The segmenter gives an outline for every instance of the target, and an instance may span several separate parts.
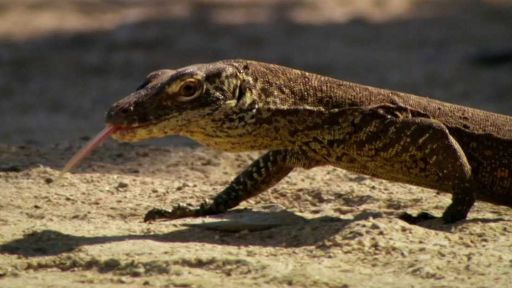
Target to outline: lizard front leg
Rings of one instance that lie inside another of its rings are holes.
[[[274,150],[266,153],[256,160],[240,174],[220,193],[210,200],[205,201],[197,207],[187,204],[179,204],[168,210],[158,208],[154,208],[147,212],[144,219],[145,222],[163,219],[170,220],[188,217],[196,217],[222,213],[236,206],[243,201],[261,193],[273,186],[292,171],[296,166],[305,166],[301,164],[306,162],[303,155],[294,150]]]

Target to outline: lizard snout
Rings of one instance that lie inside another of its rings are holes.
[[[131,112],[133,111],[133,105],[127,105],[123,103],[117,103],[112,106],[109,109],[106,114],[106,123],[115,126],[123,127],[121,126],[131,126],[128,121],[130,113]]]

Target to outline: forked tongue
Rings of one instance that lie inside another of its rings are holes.
[[[61,176],[75,167],[87,156],[95,149],[103,143],[111,134],[115,132],[119,128],[112,126],[106,126],[101,132],[92,139],[72,157],[66,164],[61,172]]]

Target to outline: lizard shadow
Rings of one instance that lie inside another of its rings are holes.
[[[216,217],[210,217],[213,221],[185,223],[181,225],[184,229],[175,230],[167,233],[110,235],[106,236],[77,236],[50,229],[30,232],[22,237],[0,245],[0,254],[8,254],[26,257],[55,256],[73,251],[83,246],[95,245],[125,241],[148,240],[167,243],[202,243],[242,247],[251,246],[293,248],[320,244],[344,230],[348,225],[371,218],[383,217],[382,213],[367,211],[362,212],[350,219],[326,216],[308,219],[288,211],[271,212],[253,211],[242,209],[237,209]],[[436,231],[450,233],[453,228],[469,223],[494,223],[508,220],[501,218],[492,219],[480,218],[475,218],[451,224],[443,224],[440,219],[425,221],[415,224],[410,224]],[[280,220],[270,222],[256,218],[268,219],[280,218]],[[245,221],[248,219],[257,219],[253,222]]]
[[[203,243],[243,247],[244,246],[278,247],[289,248],[316,245],[337,234],[350,224],[373,216],[364,212],[352,219],[345,219],[334,217],[322,217],[307,219],[287,211],[295,219],[283,224],[274,223],[258,224],[237,223],[233,219],[238,215],[243,215],[243,213],[235,210],[234,217],[228,217],[226,221],[200,223],[190,223],[183,225],[184,229],[175,230],[167,233],[145,234],[131,234],[100,236],[77,236],[50,229],[31,232],[18,239],[0,245],[0,254],[20,255],[25,257],[54,256],[73,251],[81,247],[116,242],[138,240],[149,240],[168,243]],[[276,212],[255,212],[263,216],[270,218],[274,216]],[[221,222],[227,223],[227,225],[220,225]]]
[[[440,232],[445,232],[449,233],[453,232],[453,229],[464,225],[473,223],[477,224],[479,223],[483,224],[488,223],[494,223],[505,222],[510,221],[506,219],[501,217],[493,218],[476,218],[468,219],[454,223],[448,224],[443,223],[442,219],[439,217],[432,220],[423,221],[416,223],[410,225],[418,226],[427,229]]]

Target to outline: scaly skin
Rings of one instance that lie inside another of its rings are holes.
[[[194,65],[177,70],[161,70],[151,73],[137,91],[113,105],[107,115],[107,123],[120,128],[112,137],[122,141],[134,141],[171,135],[188,136],[208,146],[230,152],[260,150],[269,151],[247,168],[223,191],[214,198],[199,205],[179,204],[170,210],[154,209],[148,212],[144,220],[172,219],[221,213],[264,191],[279,181],[296,167],[310,168],[322,165],[330,165],[376,177],[430,188],[452,193],[452,203],[441,216],[447,224],[464,219],[477,199],[512,207],[512,185],[510,168],[512,157],[512,117],[442,102],[413,95],[355,84],[276,65],[244,60],[226,60],[214,63]],[[434,217],[427,213],[414,216],[404,213],[401,218],[412,223]]]

